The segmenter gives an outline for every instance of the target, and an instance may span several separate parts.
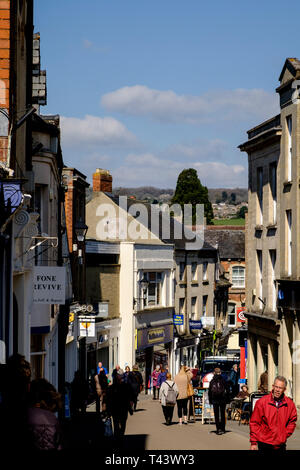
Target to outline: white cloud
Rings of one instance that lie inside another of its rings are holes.
[[[92,146],[99,145],[108,146],[131,145],[136,142],[136,137],[119,121],[111,117],[101,117],[86,115],[83,119],[72,117],[61,117],[62,140],[63,146],[71,147],[80,146]]]
[[[278,107],[277,96],[260,89],[253,89],[219,90],[207,92],[201,96],[185,95],[178,95],[173,90],[164,91],[152,89],[142,85],[136,85],[131,87],[127,86],[106,94],[101,98],[101,104],[108,110],[136,116],[150,116],[155,119],[172,122],[186,121],[191,123],[220,121],[229,120],[233,121],[252,118],[263,119],[267,118],[278,112]]]
[[[247,171],[245,166],[234,164],[227,164],[222,162],[212,161],[203,162],[195,161],[177,161],[166,159],[162,159],[151,153],[143,154],[130,154],[126,157],[122,166],[113,171],[114,181],[114,186],[128,186],[135,187],[143,185],[150,185],[163,188],[170,187],[175,187],[178,176],[181,171],[186,168],[195,168],[202,183],[208,187],[247,187]]]

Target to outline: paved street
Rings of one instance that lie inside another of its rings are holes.
[[[215,433],[215,426],[212,424],[202,424],[200,418],[195,423],[179,426],[177,416],[177,409],[174,410],[174,424],[168,427],[164,423],[164,419],[161,406],[158,401],[153,401],[151,396],[140,395],[137,412],[128,418],[124,448],[128,450],[135,449],[144,450],[249,450],[249,426],[245,425],[239,425],[238,422],[227,421],[227,433],[218,437]],[[296,430],[293,436],[289,439],[287,448],[290,450],[296,450],[300,449],[300,430]],[[93,404],[89,409],[93,411]]]

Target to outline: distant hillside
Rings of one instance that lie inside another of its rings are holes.
[[[150,186],[143,186],[136,188],[125,188],[121,187],[113,188],[113,194],[115,195],[132,196],[141,201],[146,201],[152,203],[154,202],[169,203],[174,193],[174,189],[162,189]],[[247,202],[248,198],[248,192],[246,188],[235,188],[231,189],[225,188],[208,189],[209,197],[211,203],[227,202],[233,204],[239,204],[242,202]],[[91,196],[92,188],[88,188],[87,193],[87,200],[89,200]]]

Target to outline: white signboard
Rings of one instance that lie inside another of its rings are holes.
[[[202,318],[201,316],[201,321],[203,326],[214,326],[215,322],[215,318],[213,317],[209,317],[203,316]]]
[[[39,266],[35,266],[33,274],[33,303],[38,304],[65,304],[65,295],[66,273],[65,267],[57,267]]]
[[[80,316],[79,318],[78,316],[79,324],[79,336],[82,337],[96,337],[95,328],[95,317],[93,316]]]

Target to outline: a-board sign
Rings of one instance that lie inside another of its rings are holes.
[[[202,415],[202,402],[204,390],[200,388],[195,388],[194,391],[194,402],[195,416],[198,417]]]
[[[202,424],[205,420],[214,421],[214,414],[213,405],[209,404],[208,390],[206,389],[203,396],[203,401],[202,420]]]

